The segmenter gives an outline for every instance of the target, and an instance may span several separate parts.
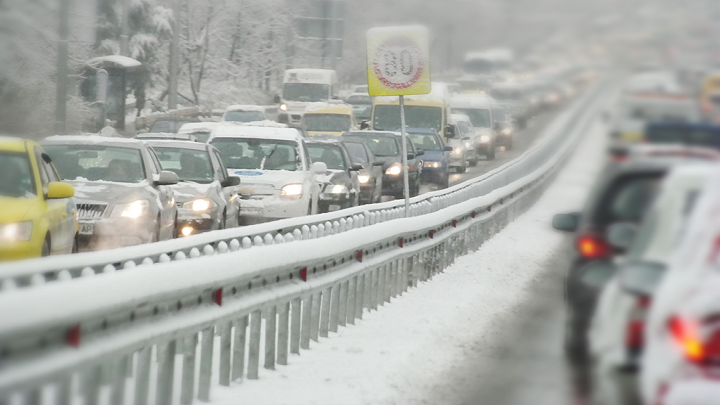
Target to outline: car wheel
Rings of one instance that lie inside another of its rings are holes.
[[[489,160],[494,160],[496,154],[495,145],[491,145],[487,151],[486,152],[486,159]]]
[[[461,174],[466,172],[466,166],[460,166],[462,167],[457,167],[456,169],[457,173],[460,173]]]
[[[51,244],[50,237],[51,236],[47,235],[43,243],[41,253],[41,257],[45,257],[50,256],[51,252]]]

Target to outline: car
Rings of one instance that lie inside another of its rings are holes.
[[[351,93],[345,100],[346,103],[351,105],[355,116],[357,120],[365,121],[370,120],[372,113],[372,97],[365,93]]]
[[[175,173],[163,170],[155,154],[145,141],[133,139],[111,138],[94,135],[65,135],[48,137],[41,143],[56,165],[59,175],[74,187],[80,225],[79,234],[79,251],[99,250],[136,245],[175,238],[178,212],[171,186],[178,183],[178,177]]]
[[[368,93],[368,85],[366,84],[364,85],[355,85],[351,86],[351,94],[354,93],[358,93],[367,95]]]
[[[453,153],[451,156],[451,165],[455,167],[460,167],[459,172],[463,172],[467,169],[462,169],[462,167],[473,167],[477,166],[479,159],[478,151],[480,142],[478,133],[476,133],[468,116],[463,114],[451,114],[450,123],[456,130],[456,137],[448,139],[449,144],[455,148],[462,148],[463,152],[462,154]]]
[[[217,122],[198,122],[196,123],[187,123],[181,126],[177,133],[180,135],[190,135],[194,136],[196,141],[206,143],[209,141],[212,130],[221,124]]]
[[[484,155],[489,160],[495,159],[495,152],[497,145],[497,136],[493,119],[492,111],[492,107],[494,100],[486,96],[474,95],[460,95],[453,97],[451,110],[453,114],[461,114],[467,116],[475,133],[471,138],[475,146],[475,151],[476,155]],[[474,162],[477,164],[477,158]]]
[[[301,125],[307,132],[308,136],[322,136],[329,135],[340,136],[345,132],[356,130],[357,126],[352,106],[342,103],[333,103],[323,104],[319,103],[307,107],[301,120]]]
[[[227,107],[221,118],[221,122],[244,122],[242,123],[256,122],[269,120],[265,107],[257,105],[232,105]]]
[[[78,234],[79,228],[73,188],[69,183],[61,182],[51,159],[40,145],[32,141],[3,135],[0,139],[0,214],[0,260],[15,260],[76,252],[78,247]]]
[[[498,104],[492,104],[491,108],[493,123],[493,128],[497,135],[496,139],[498,146],[503,146],[507,150],[512,150],[514,141],[515,129],[514,125],[510,116],[506,111],[505,108]]]
[[[360,204],[379,203],[382,197],[383,163],[378,160],[370,148],[362,139],[343,136],[341,139],[353,165],[361,165],[362,169],[358,171],[358,180],[360,187]]]
[[[716,162],[700,162],[674,167],[663,181],[655,201],[648,209],[639,225],[619,222],[610,226],[608,230],[608,241],[611,246],[628,252],[607,269],[603,269],[599,264],[590,265],[583,272],[583,279],[596,280],[598,288],[602,287],[602,274],[613,274],[602,288],[588,333],[591,350],[594,403],[628,405],[639,403],[638,377],[639,363],[644,347],[644,328],[647,312],[654,298],[654,291],[673,255],[676,243],[681,237],[689,216],[693,210],[698,196],[712,178],[717,177],[720,167]]]
[[[148,132],[151,133],[177,133],[178,131],[184,124],[198,122],[199,120],[195,118],[181,117],[175,118],[161,118],[154,121]]]
[[[683,145],[691,147],[703,147],[715,150],[720,150],[720,125],[709,123],[696,123],[682,122],[664,121],[662,122],[651,122],[646,125],[642,139],[645,144],[666,144]]]
[[[685,162],[682,158],[672,157],[637,156],[632,159],[617,163],[608,162],[595,183],[586,201],[583,211],[555,215],[552,220],[552,224],[555,229],[574,233],[574,246],[570,263],[565,279],[565,297],[568,313],[566,324],[564,348],[569,359],[576,362],[587,362],[589,358],[589,347],[587,339],[587,332],[601,288],[590,286],[583,282],[581,277],[583,267],[593,261],[601,260],[608,261],[622,253],[622,249],[614,249],[607,242],[608,227],[619,222],[638,224],[654,197],[659,184],[672,166]]]
[[[203,143],[193,143],[178,141],[148,141],[159,160],[162,169],[173,172],[179,177],[179,183],[171,186],[175,197],[175,202],[178,208],[177,235],[188,236],[209,231],[239,226],[239,200],[236,187],[240,184],[240,177],[230,176],[222,162],[220,153],[214,146]]]
[[[521,83],[496,83],[489,89],[489,95],[493,98],[509,112],[517,122],[520,129],[524,129],[532,115],[533,111],[531,110],[529,89]]]
[[[424,184],[435,184],[442,188],[447,188],[449,184],[450,165],[449,167],[450,152],[454,149],[450,146],[445,146],[437,132],[431,129],[417,128],[408,128],[407,131],[409,137],[418,148],[424,150],[423,159],[423,169],[421,175],[421,182]]]
[[[399,133],[387,131],[354,131],[343,134],[343,137],[349,137],[361,139],[365,142],[376,157],[382,163],[383,175],[382,183],[384,195],[400,198],[404,198],[404,176],[402,162],[402,148],[401,137]],[[422,151],[417,151],[412,141],[408,138],[407,145],[408,163],[409,193],[411,197],[419,194],[422,166]]]
[[[143,133],[135,136],[135,139],[144,140],[172,140],[181,141],[198,142],[197,138],[191,134],[169,133]]]
[[[307,151],[312,162],[321,162],[326,164],[328,172],[320,193],[318,212],[323,213],[335,211],[359,205],[360,185],[357,172],[363,169],[362,165],[352,163],[344,144],[336,139],[324,139],[310,139],[306,140]]]
[[[210,143],[220,151],[222,160],[230,175],[241,177],[240,196],[240,217],[241,225],[266,222],[279,219],[304,216],[317,213],[320,190],[321,176],[327,176],[327,166],[320,162],[312,163],[306,151],[305,142],[299,131],[293,128],[265,126],[237,125],[223,125],[213,131]]]

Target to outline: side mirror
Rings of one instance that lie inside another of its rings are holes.
[[[557,230],[569,232],[575,232],[578,226],[580,217],[580,212],[576,212],[572,213],[558,214],[554,215],[552,221],[552,226]]]
[[[353,164],[350,169],[352,171],[359,171],[364,169],[364,166],[361,164]]]
[[[613,224],[607,229],[608,241],[614,248],[626,249],[631,246],[637,233],[637,225],[633,223],[623,222]]]
[[[273,102],[277,104],[281,103],[281,98],[279,94],[275,94],[273,98]]]
[[[580,269],[579,278],[582,283],[586,286],[595,289],[601,289],[615,274],[617,270],[616,266],[612,263],[607,261],[593,261],[588,263]]]
[[[454,126],[453,125],[449,125],[445,127],[445,136],[448,138],[455,138],[456,136],[456,130]]]
[[[472,139],[469,137],[463,137],[462,140],[465,141]]]
[[[47,199],[58,199],[69,198],[73,197],[75,193],[73,186],[67,183],[59,182],[50,182],[48,184]]]
[[[170,185],[174,185],[178,183],[179,179],[176,173],[169,171],[162,171],[156,176],[156,180],[154,181],[155,185],[161,186]]]
[[[370,125],[368,120],[362,120],[360,124],[360,129],[362,130],[369,129]]]
[[[237,176],[230,176],[221,182],[221,186],[224,188],[229,187],[236,186],[240,185],[241,181],[241,179]]]
[[[409,153],[407,156],[408,161],[409,160],[412,160],[416,158],[416,155],[414,154]]]
[[[666,266],[660,263],[642,262],[629,263],[621,267],[619,271],[619,281],[622,288],[627,291],[633,294],[643,296],[651,296],[655,291],[657,287],[660,283],[666,272]]]
[[[455,149],[451,146],[445,146],[444,149],[445,152],[451,152]]]
[[[419,156],[423,156],[425,153],[426,152],[422,149],[418,149],[416,155]]]
[[[323,162],[315,162],[311,165],[310,170],[310,172],[315,175],[320,174],[326,174],[328,170],[327,165]]]

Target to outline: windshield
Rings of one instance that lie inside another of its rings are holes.
[[[209,183],[213,182],[213,171],[207,151],[175,148],[159,147],[153,147],[160,162],[163,170],[168,170],[174,172],[178,175],[180,181],[186,182]]]
[[[0,173],[3,173],[0,177],[0,196],[4,197],[21,198],[33,198],[37,197],[33,175],[27,153],[0,152]]]
[[[367,152],[362,144],[358,143],[349,142],[345,142],[345,146],[350,156],[352,163],[356,163],[363,164],[369,162],[369,158]]]
[[[468,116],[470,120],[474,127],[479,128],[491,128],[492,126],[491,122],[490,109],[460,108],[453,108],[451,113],[458,114],[463,114]]]
[[[301,160],[298,154],[298,147],[297,142],[266,139],[248,139],[216,138],[210,143],[219,150],[225,166],[230,169],[286,170],[291,171],[302,170]]]
[[[228,111],[223,118],[223,121],[232,122],[253,122],[262,121],[266,119],[263,113],[258,111]]]
[[[683,144],[693,146],[701,146],[716,147],[720,145],[720,130],[709,128],[693,128],[671,127],[652,127],[647,132],[645,136],[646,140],[652,143],[669,144]]]
[[[443,113],[443,109],[440,107],[406,105],[404,109],[405,111],[405,122],[407,127],[433,129],[437,131],[441,131]],[[400,109],[399,105],[378,105],[374,106],[373,125],[374,130],[396,130],[400,128]]]
[[[316,83],[285,83],[283,86],[283,99],[289,101],[314,102],[329,100],[329,85]]]
[[[345,132],[350,130],[351,120],[350,115],[342,114],[322,114],[306,113],[302,119],[302,123],[307,131]]]
[[[523,96],[522,91],[518,89],[504,88],[495,88],[490,90],[490,94],[493,98],[497,99],[506,100],[521,100]]]
[[[438,137],[434,134],[427,134],[409,133],[408,135],[417,148],[422,149],[426,151],[440,151],[444,149]]]
[[[493,73],[495,66],[494,62],[490,60],[486,59],[473,59],[465,62],[464,67],[464,72],[471,74],[484,74],[488,75]]]
[[[72,180],[80,178],[92,181],[104,181],[128,183],[138,183],[146,179],[145,170],[140,150],[132,148],[87,144],[80,144],[76,145],[48,145],[44,148],[53,161],[59,174],[63,179]]]
[[[594,222],[601,226],[607,226],[613,223],[620,222],[627,222],[638,223],[656,194],[661,180],[661,173],[651,173],[653,174],[632,175],[624,176],[619,178],[610,186],[600,202],[598,210],[595,215]]]
[[[347,169],[341,148],[335,145],[313,144],[311,143],[306,145],[312,162],[322,162],[326,164],[328,169],[333,170],[345,170]]]
[[[400,155],[398,150],[399,146],[397,142],[393,138],[385,136],[381,137],[363,136],[363,138],[368,146],[375,156],[381,157],[396,156]]]
[[[348,97],[345,101],[346,103],[356,105],[368,105],[372,104],[372,100],[370,96],[360,95],[353,95]]]

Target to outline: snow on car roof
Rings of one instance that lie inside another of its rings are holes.
[[[243,125],[223,125],[214,129],[212,133],[212,138],[260,138],[280,140],[285,140],[298,141],[303,138],[297,129],[284,127],[259,126]]]
[[[183,149],[202,150],[206,150],[208,144],[197,142],[190,142],[179,140],[148,140],[146,143],[152,147],[167,147]]]
[[[190,140],[191,134],[187,133],[182,134],[178,133],[162,133],[146,133],[135,135],[135,139],[160,139],[181,140]]]
[[[454,113],[450,115],[450,120],[452,123],[456,123],[461,121],[470,122],[470,121],[469,117],[465,114],[460,114]]]
[[[43,142],[60,143],[83,144],[97,144],[120,145],[127,147],[134,147],[138,148],[145,144],[145,141],[138,139],[113,137],[109,137],[94,134],[90,135],[56,135],[45,138]]]
[[[226,108],[226,111],[248,111],[265,112],[266,108],[265,106],[255,105],[231,105]]]
[[[195,122],[193,123],[187,123],[182,125],[178,131],[178,134],[190,134],[206,132],[211,132],[215,128],[221,124],[218,122]]]

